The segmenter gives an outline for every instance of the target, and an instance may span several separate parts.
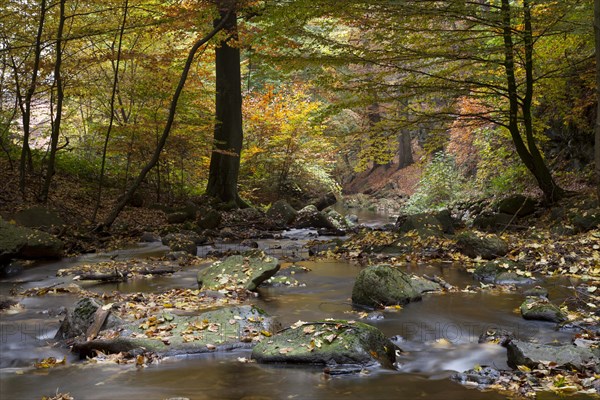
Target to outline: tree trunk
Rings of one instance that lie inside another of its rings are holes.
[[[596,179],[596,188],[598,200],[600,201],[600,0],[594,0],[594,26],[595,48],[596,72],[596,89],[597,111],[595,126],[595,146],[594,155]]]
[[[214,197],[225,203],[230,203],[240,208],[246,205],[239,197],[237,187],[243,138],[242,121],[242,105],[240,59],[240,49],[229,46],[229,40],[237,38],[237,18],[235,12],[231,12],[227,18],[224,29],[228,32],[228,38],[222,41],[216,51],[216,121],[214,131],[214,146],[211,158],[208,182],[206,192],[209,196]],[[223,20],[226,11],[221,7],[220,13]],[[221,5],[226,2],[220,1]]]
[[[19,167],[19,185],[22,196],[25,198],[25,179],[27,164],[29,164],[30,170],[32,166],[31,155],[31,151],[29,145],[29,141],[31,130],[30,124],[31,120],[31,104],[33,96],[35,92],[40,64],[41,54],[43,28],[45,23],[46,11],[46,0],[42,0],[40,6],[40,14],[34,52],[34,60],[30,84],[25,96],[25,100],[19,104],[22,112],[23,134],[23,141]],[[18,79],[17,71],[15,69],[15,79]]]
[[[109,112],[110,113],[109,122],[105,137],[102,155],[98,186],[95,205],[92,217],[92,223],[95,223],[98,211],[101,203],[104,177],[107,151],[110,137],[115,117],[115,99],[119,84],[119,71],[122,49],[122,44],[128,13],[128,0],[125,0],[123,10],[123,14],[119,32],[118,43],[113,79]],[[113,42],[112,48],[114,52],[114,40]]]
[[[190,50],[183,70],[169,107],[169,113],[161,136],[160,137],[151,159],[144,167],[133,183],[105,220],[104,223],[99,225],[95,230],[109,229],[125,206],[129,201],[147,175],[158,162],[162,151],[165,145],[173,124],[176,112],[178,101],[184,87],[196,53],[202,45],[206,43],[224,27],[225,23],[231,12],[227,12],[223,18],[208,35],[196,42]]]
[[[59,5],[59,23],[57,31],[56,50],[54,73],[54,85],[56,88],[56,108],[54,121],[52,120],[50,149],[45,178],[40,195],[40,202],[46,203],[48,196],[52,179],[55,173],[55,163],[61,126],[64,95],[64,86],[61,73],[62,64],[63,42],[63,33],[66,16],[65,15],[65,6],[66,0],[60,0]]]
[[[508,129],[518,154],[525,165],[535,178],[548,203],[553,203],[564,196],[564,190],[556,184],[537,146],[533,133],[533,126],[531,109],[533,96],[533,44],[529,0],[524,0],[524,23],[523,40],[525,48],[525,92],[522,102],[520,103],[517,83],[515,75],[515,63],[514,58],[515,52],[512,34],[510,0],[502,0],[502,14],[503,36],[505,55],[504,66],[508,86],[509,114]],[[519,110],[522,110],[527,146],[524,141],[519,124]]]
[[[398,137],[398,162],[397,169],[401,169],[406,167],[414,163],[412,151],[411,138],[410,132],[408,130],[402,129]]]

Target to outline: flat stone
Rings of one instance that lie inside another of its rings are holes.
[[[252,357],[260,363],[313,364],[330,366],[349,365],[355,365],[363,367],[378,365],[392,369],[395,361],[395,352],[396,346],[378,329],[364,323],[339,320],[340,321],[323,321],[306,323],[291,327],[275,335],[267,341],[263,340],[253,348]]]
[[[600,363],[600,349],[593,350],[572,345],[562,345],[558,346],[530,343],[518,340],[512,340],[507,346],[508,363],[512,368],[516,368],[520,365],[524,365],[534,369],[541,363],[555,362],[558,367],[564,367],[573,368],[581,371],[588,368],[598,371]]]

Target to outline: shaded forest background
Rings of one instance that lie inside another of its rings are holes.
[[[132,202],[145,205],[177,203],[206,192],[212,155],[219,154],[239,160],[239,196],[255,206],[265,206],[282,197],[301,203],[327,191],[349,194],[364,193],[396,199],[407,209],[416,211],[501,193],[528,192],[540,195],[550,202],[562,196],[563,190],[580,190],[594,184],[594,126],[596,118],[596,67],[594,48],[593,4],[587,1],[477,0],[346,1],[341,8],[339,2],[322,0],[250,1],[55,0],[25,1],[4,0],[0,20],[0,144],[5,175],[0,201],[10,203],[17,198],[45,202],[60,194],[61,189],[77,181],[79,201],[91,207],[84,217],[92,224],[103,217],[134,182],[155,153],[173,109],[172,124],[157,163],[144,178]],[[215,53],[225,45],[240,52],[243,143],[239,157],[215,141],[215,127],[224,123],[216,117]],[[236,15],[235,25],[220,31],[218,23]],[[183,87],[180,82],[187,61],[190,69]],[[172,102],[180,84],[179,101]]]

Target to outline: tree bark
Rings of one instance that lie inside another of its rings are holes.
[[[165,145],[174,121],[178,101],[182,92],[197,51],[223,28],[227,19],[230,15],[231,11],[225,13],[223,18],[208,35],[196,42],[190,50],[177,87],[170,104],[169,113],[164,129],[160,137],[152,157],[150,161],[146,164],[130,187],[102,224],[96,227],[96,230],[109,229],[125,206],[127,204],[146,176],[158,162],[162,151]]]
[[[65,6],[66,0],[60,0],[59,5],[59,23],[57,31],[55,63],[54,70],[54,85],[56,88],[56,103],[55,116],[51,128],[51,135],[50,150],[46,170],[46,174],[40,195],[40,202],[46,203],[48,196],[52,179],[55,173],[55,163],[61,126],[64,95],[64,86],[61,73],[62,65],[63,41],[63,35],[65,20]]]
[[[502,16],[503,36],[505,55],[504,63],[508,89],[507,93],[509,101],[509,114],[508,129],[510,133],[518,155],[536,180],[548,203],[553,203],[564,196],[564,190],[556,184],[536,144],[533,132],[532,111],[531,112],[533,93],[533,44],[529,0],[524,0],[524,23],[523,40],[525,48],[525,93],[521,103],[519,97],[517,82],[515,75],[515,63],[514,59],[515,53],[511,20],[510,0],[502,0],[501,7]],[[521,111],[527,144],[525,144],[519,124],[519,111]]]
[[[39,71],[41,56],[41,43],[46,14],[46,0],[41,0],[40,9],[40,14],[35,44],[33,68],[31,75],[31,80],[23,102],[20,102],[20,106],[22,115],[23,131],[23,141],[19,167],[19,187],[23,198],[26,198],[25,189],[25,178],[28,163],[31,170],[31,151],[29,145],[29,140],[31,132],[30,121],[31,123],[31,104],[37,83],[37,76]],[[15,63],[15,79],[18,79],[18,76]]]
[[[214,146],[211,157],[208,182],[206,192],[210,196],[216,198],[222,202],[231,204],[237,207],[244,207],[245,203],[240,199],[237,187],[243,138],[242,119],[242,105],[240,59],[240,49],[229,45],[229,41],[237,39],[237,17],[235,12],[231,12],[226,19],[225,15],[226,11],[221,7],[221,19],[226,21],[224,28],[228,34],[228,38],[222,41],[216,51],[216,121],[214,129]],[[227,2],[221,1],[221,5]]]
[[[107,150],[115,117],[115,100],[119,84],[119,69],[122,51],[122,44],[128,13],[128,0],[125,0],[123,8],[123,14],[119,32],[118,43],[115,66],[114,71],[112,88],[109,111],[110,114],[109,121],[105,137],[102,155],[100,173],[95,205],[92,217],[92,223],[95,223],[97,215],[101,202],[105,169]],[[114,40],[113,42],[113,52],[114,50]]]
[[[412,153],[411,136],[409,131],[403,128],[398,136],[398,162],[397,169],[401,169],[406,167],[414,163],[413,155]]]

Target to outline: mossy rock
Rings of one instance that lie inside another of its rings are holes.
[[[55,339],[60,340],[71,339],[77,337],[84,336],[87,330],[94,320],[94,315],[99,308],[104,305],[94,298],[82,298],[74,305],[73,309],[69,310],[65,318],[62,322],[55,336]],[[111,329],[124,323],[121,319],[116,317],[111,313],[101,328],[104,329]]]
[[[279,200],[273,203],[266,213],[267,218],[274,223],[282,226],[286,226],[292,222],[296,218],[297,212],[287,201],[283,200]]]
[[[399,270],[389,265],[378,265],[368,267],[362,270],[357,277],[352,292],[352,302],[355,304],[379,308],[389,305],[398,305],[421,299],[421,294],[425,291],[438,290],[433,288],[434,283],[425,283],[423,279],[414,277]]]
[[[104,339],[101,331],[98,339],[76,344],[72,349],[83,357],[92,354],[97,350],[109,353],[127,352],[132,353],[152,352],[165,356],[193,354],[232,349],[252,346],[262,340],[266,340],[273,332],[279,328],[274,319],[258,308],[250,305],[227,307],[202,313],[196,316],[183,316],[173,315],[167,312],[146,318],[135,323],[129,323],[121,326],[122,330],[119,337],[110,339]]]
[[[396,230],[400,233],[406,233],[411,231],[415,231],[422,237],[439,236],[443,234],[444,228],[442,224],[433,214],[425,213],[419,213],[421,214],[401,215],[399,216],[396,222]]]
[[[27,228],[14,225],[0,219],[0,263],[6,262],[13,258],[33,259],[44,258],[59,258],[63,256],[63,249],[64,245],[62,241],[47,233]]]
[[[246,252],[242,255],[237,255],[231,256],[222,261],[217,261],[207,268],[199,272],[197,279],[200,288],[204,288],[210,290],[218,290],[227,287],[241,287],[247,290],[254,290],[263,282],[275,275],[280,267],[278,259],[267,255],[262,250],[252,250]]]
[[[198,227],[204,229],[214,229],[218,227],[221,223],[222,219],[221,215],[217,210],[211,209],[202,215],[198,218],[197,223]]]
[[[516,194],[505,198],[499,201],[497,206],[498,212],[510,215],[515,215],[518,217],[523,217],[532,214],[535,210],[536,205],[536,201],[529,197],[520,194]]]
[[[262,363],[311,364],[332,366],[349,365],[365,367],[369,366],[380,365],[386,368],[394,368],[396,346],[378,329],[364,323],[339,320],[340,321],[325,321],[306,323],[289,328],[277,334],[268,340],[264,340],[255,346],[252,353],[252,358]]]
[[[332,223],[327,217],[325,213],[320,211],[313,205],[309,205],[300,210],[297,215],[292,225],[297,228],[319,228],[330,229],[334,230],[336,228]]]
[[[544,298],[530,297],[525,300],[519,308],[524,319],[531,320],[539,320],[559,323],[567,320],[567,316],[561,309]]]
[[[472,258],[480,257],[480,258],[489,260],[504,256],[508,253],[509,249],[508,244],[504,240],[497,236],[479,236],[471,232],[464,232],[457,236],[457,246],[462,253]]]

